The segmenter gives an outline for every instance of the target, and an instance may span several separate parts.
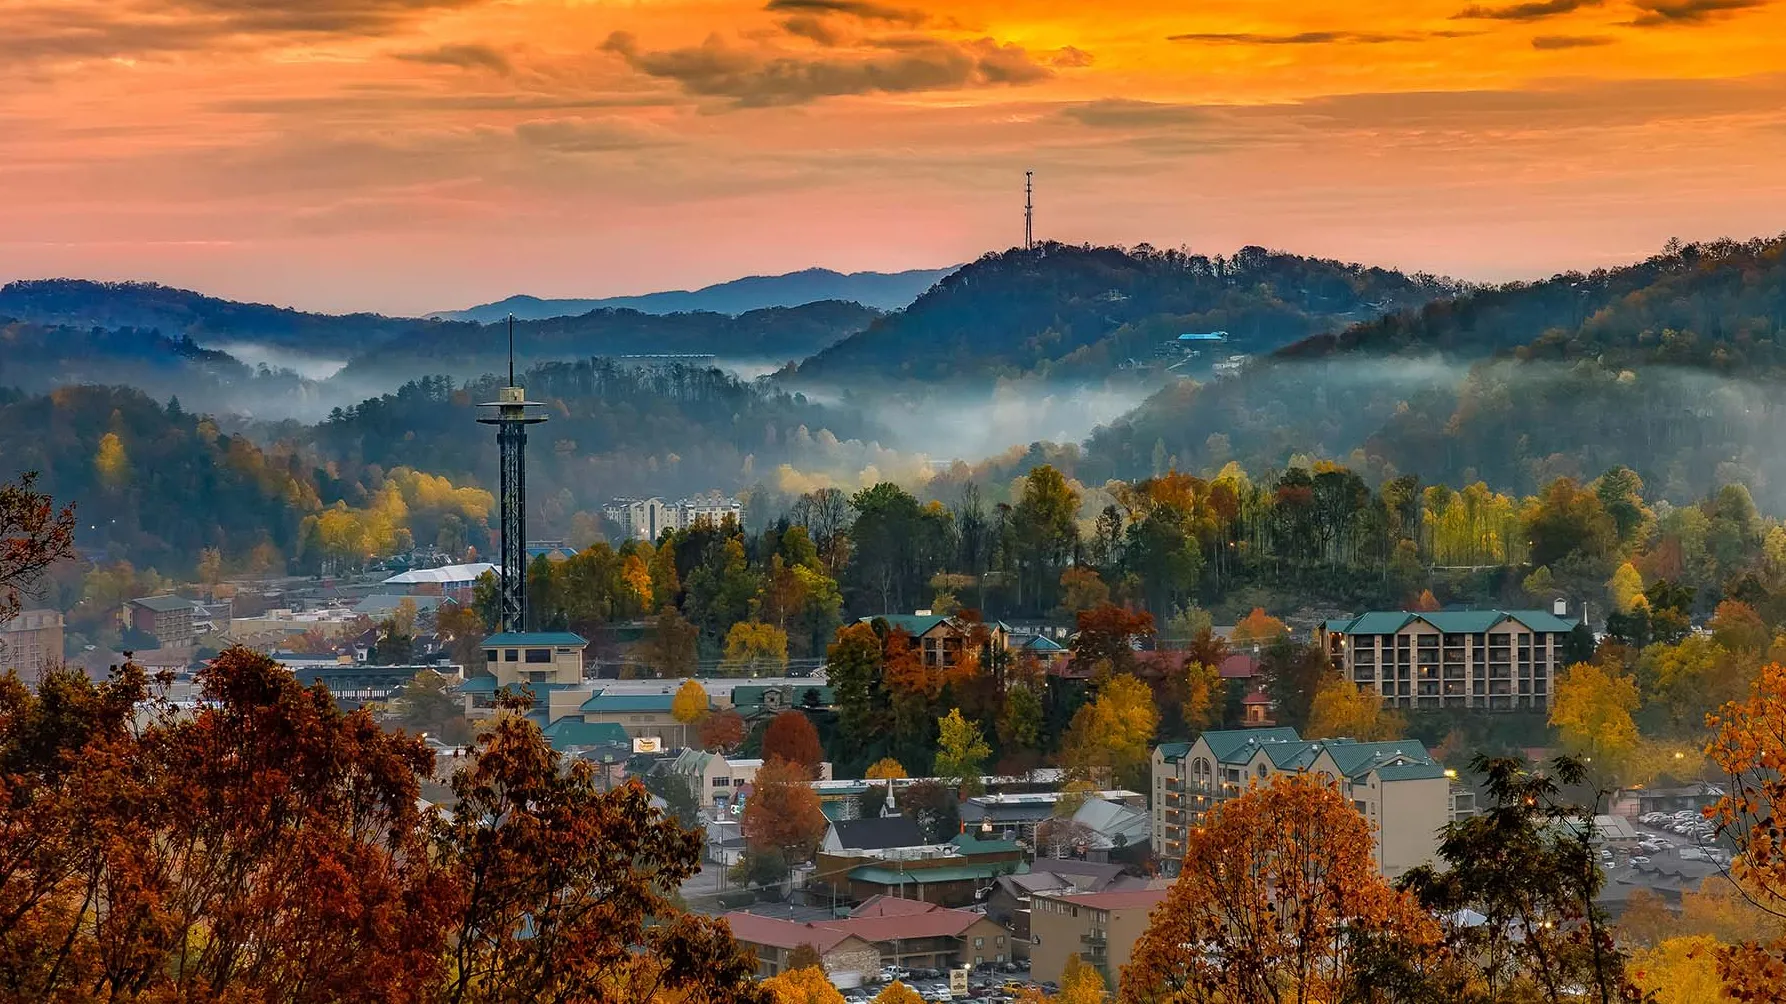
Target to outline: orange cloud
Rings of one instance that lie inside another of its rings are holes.
[[[156,279],[303,305],[420,311],[519,291],[583,296],[694,284],[783,267],[900,268],[963,260],[1019,239],[1022,170],[1038,170],[1038,231],[1048,237],[1227,250],[1250,242],[1482,278],[1531,274],[1640,256],[1666,239],[1778,230],[1786,216],[1786,187],[1776,167],[1786,147],[1786,5],[1749,0],[1416,0],[1340,8],[1307,0],[1257,1],[1069,0],[663,0],[626,4],[567,0],[0,0],[0,179],[9,225],[0,242],[0,278],[58,273]]]

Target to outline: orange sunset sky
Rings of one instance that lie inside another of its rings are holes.
[[[0,279],[57,275],[147,279],[312,309],[411,312],[458,307],[518,292],[592,296],[680,287],[813,265],[881,270],[948,265],[1021,240],[1022,170],[1037,170],[1039,237],[1227,251],[1248,243],[1488,280],[1640,259],[1667,240],[1780,233],[1786,226],[1786,0],[1539,0],[1523,3],[1415,0],[1386,5],[1237,0],[757,0],[289,0],[0,0]]]

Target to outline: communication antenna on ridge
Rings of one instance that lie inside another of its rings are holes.
[[[1025,219],[1024,228],[1025,232],[1024,243],[1025,250],[1033,249],[1033,170],[1026,170],[1025,175]]]
[[[509,375],[508,386],[515,386],[514,369],[514,327],[515,317],[511,312],[508,316],[508,353]]]

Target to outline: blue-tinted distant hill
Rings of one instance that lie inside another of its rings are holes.
[[[445,311],[430,315],[441,319],[495,322],[513,314],[519,319],[541,319],[584,314],[597,309],[628,309],[650,314],[709,312],[735,315],[771,307],[792,307],[827,300],[850,301],[884,311],[904,308],[955,268],[904,271],[896,273],[862,272],[845,274],[820,267],[774,276],[750,276],[689,291],[673,291],[595,299],[547,299],[522,295],[458,311]]]

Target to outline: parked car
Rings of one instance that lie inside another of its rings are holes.
[[[1633,856],[1630,860],[1633,865],[1646,864],[1650,862],[1651,858],[1641,855]]]

